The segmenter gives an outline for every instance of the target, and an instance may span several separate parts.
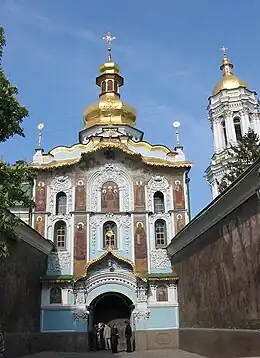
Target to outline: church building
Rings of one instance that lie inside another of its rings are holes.
[[[88,332],[97,322],[117,323],[119,327],[121,346],[124,339],[124,321],[129,319],[134,332],[137,349],[155,348],[159,346],[177,346],[178,326],[177,276],[172,270],[166,249],[171,240],[189,221],[189,209],[188,174],[192,164],[185,159],[183,148],[179,145],[172,150],[163,145],[152,145],[143,139],[144,135],[136,126],[137,113],[135,109],[121,100],[120,88],[125,84],[119,67],[111,58],[111,42],[113,38],[109,33],[105,36],[108,46],[108,60],[100,66],[100,73],[96,80],[96,85],[100,87],[100,94],[97,101],[86,108],[84,112],[84,126],[79,135],[79,142],[69,147],[64,146],[60,143],[45,154],[40,145],[36,151],[31,165],[38,171],[33,190],[33,197],[36,205],[31,214],[32,226],[47,239],[54,243],[56,249],[49,255],[46,275],[42,279],[41,316],[41,332]],[[243,88],[238,91],[246,91],[246,95],[253,98],[253,93]],[[219,95],[214,95],[214,107]],[[42,125],[39,129],[41,137]]]
[[[249,127],[260,136],[259,103],[256,92],[249,89],[247,83],[233,74],[233,67],[226,53],[227,48],[222,47],[223,54],[222,63],[220,68],[223,73],[223,77],[215,87],[212,94],[209,98],[208,111],[208,116],[213,134],[214,146],[214,152],[209,166],[206,170],[206,178],[211,188],[213,199],[219,195],[219,191],[218,186],[225,173],[227,163],[229,159],[228,148],[232,145],[236,145],[243,136],[248,133]]]

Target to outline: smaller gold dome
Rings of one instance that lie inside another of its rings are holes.
[[[221,90],[226,89],[235,89],[240,87],[244,87],[247,88],[248,86],[248,84],[244,81],[240,79],[236,76],[232,74],[225,74],[222,79],[218,84],[214,87],[213,94],[214,95],[220,92]]]
[[[236,76],[234,75],[232,70],[233,66],[230,62],[228,57],[227,56],[225,51],[224,54],[222,61],[222,64],[220,68],[221,69],[223,73],[223,77],[214,88],[213,93],[214,96],[222,90],[227,89],[227,90],[234,89],[241,87],[248,88],[248,84],[244,81],[240,79]]]

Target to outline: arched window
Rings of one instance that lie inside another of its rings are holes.
[[[106,81],[103,81],[101,85],[101,93],[105,93],[106,91]]]
[[[66,249],[66,225],[64,221],[59,221],[55,223],[54,230],[54,241],[56,248],[62,250]]]
[[[168,301],[168,289],[166,285],[159,285],[158,287],[157,285],[156,292],[156,301],[159,302],[164,302]]]
[[[57,287],[52,287],[50,290],[50,304],[61,304],[62,302],[62,293],[61,288]]]
[[[227,134],[225,121],[224,119],[221,123],[223,132],[224,141],[224,145],[227,146],[228,143],[227,138]]]
[[[156,248],[161,248],[166,246],[166,224],[164,220],[158,219],[155,223],[155,244]]]
[[[236,140],[239,141],[241,141],[242,137],[241,122],[239,117],[235,117],[233,120],[236,136]]]
[[[101,192],[101,211],[104,212],[119,212],[119,189],[117,184],[113,182],[110,181],[105,183],[102,187]]]
[[[65,193],[63,192],[59,192],[56,196],[56,215],[61,214],[66,214],[67,208],[67,197]]]
[[[163,193],[159,191],[157,191],[154,195],[154,213],[161,213],[165,212],[164,197]]]
[[[109,222],[104,223],[103,228],[103,248],[107,248],[110,247],[115,249],[116,247],[117,249],[117,228],[116,224],[112,221],[107,221]]]
[[[108,80],[107,83],[107,91],[109,92],[113,92],[113,81],[112,80]]]

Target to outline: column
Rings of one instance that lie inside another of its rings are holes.
[[[227,135],[228,144],[232,144],[236,143],[236,135],[233,121],[232,112],[228,110],[225,111],[225,116]]]
[[[248,110],[245,106],[240,112],[239,115],[240,113],[241,121],[241,127],[242,135],[243,135],[247,134],[250,127],[250,123],[249,119]]]
[[[213,128],[214,146],[214,152],[217,153],[221,150],[222,145],[221,140],[221,134],[219,128],[220,130],[220,125],[216,118],[213,121]]]

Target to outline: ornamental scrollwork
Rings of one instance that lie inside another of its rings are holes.
[[[151,267],[153,268],[160,269],[164,269],[171,268],[171,263],[169,258],[167,254],[167,250],[165,249],[155,249],[151,250]]]
[[[139,311],[135,311],[133,314],[135,319],[140,320],[148,320],[150,316],[151,311],[149,310],[141,311],[137,310]]]
[[[61,191],[65,193],[67,195],[68,205],[68,212],[69,212],[73,211],[73,207],[72,188],[72,184],[68,176],[60,176],[55,178],[54,179],[50,186],[50,190],[49,205],[48,205],[50,213],[54,214],[55,208],[55,202],[57,193],[61,192]]]
[[[47,271],[52,272],[59,272],[65,270],[69,268],[71,263],[71,256],[69,252],[67,251],[60,251],[56,252],[53,252],[49,255],[48,260],[48,267]]]

